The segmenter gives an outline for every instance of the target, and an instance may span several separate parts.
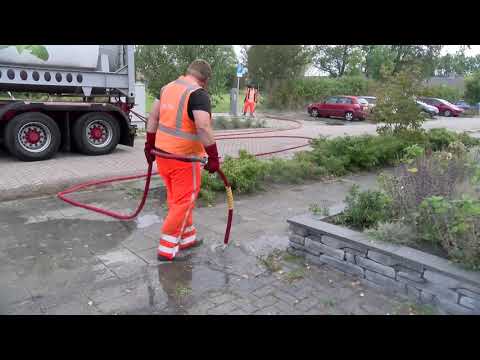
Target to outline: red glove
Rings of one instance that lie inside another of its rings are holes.
[[[155,156],[150,153],[155,147],[155,145],[156,133],[151,133],[147,132],[146,139],[146,141],[144,151],[146,159],[149,164],[155,161]]]
[[[214,173],[220,168],[218,152],[216,143],[211,144],[213,145],[205,146],[205,149],[208,155],[208,161],[204,168],[205,169],[210,173]]]

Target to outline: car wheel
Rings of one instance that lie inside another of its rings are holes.
[[[317,109],[312,109],[311,112],[311,116],[314,117],[319,117],[319,113]]]
[[[451,112],[449,110],[445,110],[444,112],[444,116],[446,117],[450,117],[451,116]]]
[[[118,121],[112,116],[106,113],[96,112],[88,113],[76,120],[73,126],[73,140],[76,148],[81,152],[87,155],[103,155],[112,152],[118,144],[120,137],[120,127]]]
[[[16,116],[8,122],[5,131],[5,145],[9,153],[23,161],[36,161],[49,159],[56,154],[60,146],[61,140],[61,134],[57,123],[50,117],[42,113],[36,112],[28,112]]]
[[[353,121],[354,117],[354,116],[353,112],[348,111],[348,112],[345,113],[344,118],[347,121]]]

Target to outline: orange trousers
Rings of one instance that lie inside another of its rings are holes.
[[[243,113],[246,114],[248,109],[250,109],[250,113],[253,114],[255,110],[255,102],[253,101],[246,101],[244,105]]]
[[[168,213],[163,222],[162,231],[158,249],[158,255],[165,257],[169,259],[173,259],[179,250],[187,248],[195,244],[196,238],[196,230],[193,224],[193,209],[200,190],[201,182],[201,169],[199,163],[191,163],[175,160],[156,157],[156,161],[159,174],[163,178],[167,191],[167,197]]]

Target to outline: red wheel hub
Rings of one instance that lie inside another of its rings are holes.
[[[37,131],[32,129],[28,131],[26,135],[26,139],[29,143],[34,144],[36,144],[40,139],[40,133]]]
[[[96,127],[91,130],[91,136],[94,140],[98,140],[102,138],[103,132],[102,134],[102,129],[98,127]]]

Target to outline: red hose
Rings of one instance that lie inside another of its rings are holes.
[[[132,220],[141,212],[145,204],[148,194],[152,175],[153,163],[149,163],[147,174],[111,178],[100,180],[92,181],[74,186],[57,194],[60,199],[74,206],[79,207],[121,220]],[[140,179],[146,177],[144,192],[140,203],[135,211],[131,214],[124,215],[113,211],[100,208],[70,199],[66,195],[89,187],[103,184],[129,180]],[[297,123],[297,126],[291,128],[267,130],[263,131],[235,133],[236,134],[217,134],[216,140],[256,139],[277,138],[293,138],[313,140],[311,137],[287,135],[257,136],[242,136],[252,134],[259,134],[292,130],[302,127],[302,123],[296,120],[282,119],[284,121],[289,121]],[[159,157],[191,162],[200,162],[204,163],[206,159],[191,157],[186,157],[155,151],[151,152]],[[228,244],[233,216],[233,196],[229,202],[227,224],[224,240],[224,244]],[[269,155],[307,146],[309,143],[301,145],[263,153],[254,154],[254,156],[260,156]],[[231,187],[224,173],[219,169],[217,172],[221,178],[227,190],[227,201],[228,199],[228,193],[231,197]],[[131,111],[138,117],[145,121],[145,118],[135,112]]]

